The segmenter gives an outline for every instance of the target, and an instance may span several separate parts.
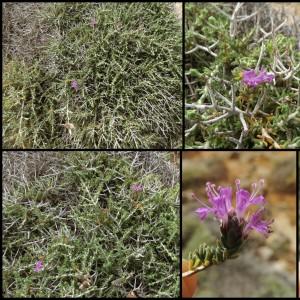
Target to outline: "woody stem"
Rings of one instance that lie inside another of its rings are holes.
[[[202,265],[192,270],[187,271],[183,273],[182,274],[182,278],[185,278],[197,273],[202,271],[208,268],[210,266],[206,266]]]

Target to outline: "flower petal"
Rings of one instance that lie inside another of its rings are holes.
[[[258,72],[258,74],[252,69],[253,70],[248,70],[243,72],[243,83],[251,87],[255,87],[260,84],[268,82],[272,82],[275,77],[275,75],[271,72],[267,73],[266,70],[263,69]]]
[[[250,194],[247,190],[241,189],[236,192],[236,208],[237,214],[239,218],[243,217],[244,214],[246,210],[249,205]]]
[[[232,195],[232,191],[231,187],[219,187],[217,192],[214,185],[208,182],[206,190],[208,195],[209,200],[212,205],[211,212],[219,219],[223,221],[223,223],[227,223],[228,218],[228,214],[232,207],[231,203]]]
[[[272,232],[271,229],[270,225],[273,223],[273,219],[272,221],[266,221],[261,218],[263,218],[262,213],[263,215],[264,208],[261,208],[261,209],[255,212],[249,219],[244,229],[244,234],[247,235],[251,230],[255,230],[260,233],[264,235],[266,237]]]
[[[232,207],[232,189],[233,188],[229,187],[222,188],[224,187],[220,188],[220,195],[224,202],[226,210],[226,213],[228,213]]]
[[[256,197],[255,197],[250,200],[250,204],[256,205],[260,204],[264,204],[266,202],[264,197],[261,195]]]
[[[201,220],[204,220],[207,216],[208,214],[212,212],[212,209],[210,208],[200,208],[195,211],[197,213]]]

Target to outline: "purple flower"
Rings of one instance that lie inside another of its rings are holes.
[[[268,82],[272,82],[275,77],[275,75],[274,74],[270,72],[268,73],[263,69],[257,73],[252,69],[253,70],[248,70],[243,72],[243,82],[250,87],[255,87],[260,84]]]
[[[92,18],[90,24],[90,25],[94,30],[97,23],[95,18]]]
[[[72,80],[71,83],[71,87],[77,92],[79,89],[78,82],[76,80]]]
[[[250,217],[244,229],[244,234],[246,237],[251,230],[255,230],[260,233],[267,237],[270,232],[271,232],[270,227],[270,223],[271,225],[272,221],[267,221],[263,220],[262,214],[264,210],[264,208],[261,208],[252,215]]]
[[[40,259],[39,262],[38,260],[35,266],[34,271],[35,272],[39,272],[44,268],[43,263]]]
[[[131,190],[135,192],[138,192],[143,191],[143,185],[141,184],[132,184],[131,186]]]
[[[237,189],[236,194],[236,204],[234,208],[232,205],[232,191],[231,187],[219,187],[217,191],[215,185],[208,182],[206,190],[211,206],[204,204],[194,195],[193,196],[205,206],[196,210],[197,213],[201,220],[204,220],[209,214],[213,214],[220,222],[222,235],[226,237],[226,244],[230,243],[233,244],[232,237],[244,240],[248,237],[249,232],[255,230],[267,237],[271,232],[271,225],[273,221],[267,221],[263,220],[263,215],[265,200],[263,196],[258,194],[262,188],[265,181],[261,179],[258,183],[251,184],[253,190],[251,194],[246,190],[240,188],[240,180],[236,180],[236,185]],[[255,212],[251,214],[250,212],[246,215],[247,209],[253,205],[257,205],[261,207]]]

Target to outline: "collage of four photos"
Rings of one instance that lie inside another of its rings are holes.
[[[300,99],[300,3],[246,2],[2,2],[2,298],[299,298],[299,241]]]

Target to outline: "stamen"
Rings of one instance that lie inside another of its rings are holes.
[[[258,183],[258,184],[256,183],[254,183],[253,182],[252,187],[253,190],[249,200],[250,202],[253,198],[254,200],[254,198],[263,187],[264,183],[264,180],[262,179],[260,179]]]
[[[208,208],[210,208],[208,205],[203,202],[197,197],[195,193],[191,193],[193,194],[191,195],[193,199],[194,199],[202,205]]]
[[[213,195],[211,189],[210,184],[208,181],[206,184],[206,191],[209,198],[213,198]]]
[[[219,196],[219,194],[216,190],[216,185],[215,184],[211,184],[211,188],[213,192],[215,195],[215,196]]]
[[[243,218],[248,222],[250,218],[251,213],[248,211],[246,217]]]
[[[240,179],[236,179],[235,182],[236,183],[237,191],[241,190],[240,189]]]
[[[215,188],[215,185],[210,183],[211,182],[207,182],[206,185],[206,189],[207,193],[210,197],[211,198],[215,197],[213,196],[217,196],[220,195],[216,192]]]

